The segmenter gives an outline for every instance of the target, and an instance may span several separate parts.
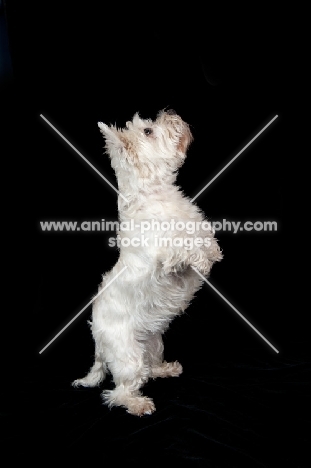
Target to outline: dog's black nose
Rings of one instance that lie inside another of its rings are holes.
[[[176,111],[173,109],[169,109],[165,112],[169,115],[176,115]]]

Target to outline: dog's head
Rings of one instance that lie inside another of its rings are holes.
[[[105,148],[111,159],[112,165],[116,172],[117,176],[124,170],[131,172],[139,179],[151,179],[164,177],[176,173],[177,169],[183,164],[188,146],[192,140],[192,136],[188,125],[173,110],[161,111],[155,121],[140,119],[138,113],[134,115],[133,120],[126,123],[126,128],[120,130],[114,126],[108,126],[101,122],[97,123],[105,139]]]

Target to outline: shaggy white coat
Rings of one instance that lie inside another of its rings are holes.
[[[121,247],[118,261],[111,271],[104,275],[99,291],[126,266],[125,271],[94,301],[91,326],[95,345],[95,362],[87,376],[72,382],[74,386],[94,387],[103,381],[108,371],[112,374],[115,388],[102,394],[104,402],[110,406],[124,406],[130,414],[138,415],[151,414],[155,409],[153,401],[141,394],[140,389],[149,378],[177,376],[183,371],[179,362],[168,363],[163,360],[163,348],[162,335],[174,317],[183,312],[202,285],[202,280],[191,266],[207,277],[214,262],[221,260],[222,255],[212,231],[197,230],[190,236],[186,231],[160,231],[156,229],[144,233],[149,245]],[[161,111],[155,121],[141,119],[137,113],[123,130],[101,123],[97,124],[105,139],[105,147],[117,177],[119,191],[128,200],[118,197],[119,222],[135,220],[135,231],[119,231],[120,238],[142,239],[141,223],[147,221],[191,221],[202,222],[205,218],[199,208],[186,197],[175,184],[178,168],[183,164],[192,136],[188,125],[173,111]],[[209,245],[194,246],[190,249],[182,245],[158,246],[160,237],[171,238],[210,238]]]

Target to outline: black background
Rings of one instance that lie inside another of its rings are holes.
[[[9,281],[6,296],[10,302],[3,327],[4,359],[4,448],[8,448],[12,457],[37,459],[80,460],[87,455],[90,464],[115,459],[131,464],[171,461],[188,466],[234,467],[307,466],[306,455],[308,436],[306,429],[309,388],[306,384],[310,361],[307,349],[308,332],[303,313],[291,299],[291,282],[287,273],[291,266],[291,241],[294,233],[286,227],[287,171],[290,159],[288,140],[293,118],[294,92],[287,46],[290,33],[284,25],[288,19],[284,12],[205,8],[163,7],[157,4],[126,7],[122,4],[33,2],[9,1],[5,10],[12,66],[2,83],[2,111],[5,118],[1,138],[5,145],[3,161],[8,164],[3,176],[5,232],[8,238],[3,254],[10,259],[5,269]],[[143,393],[154,398],[157,410],[151,417],[135,418],[119,408],[109,409],[101,405],[99,389],[73,389],[69,382],[84,375],[92,364],[93,344],[87,322],[91,314],[90,306],[42,355],[38,352],[82,309],[96,292],[102,274],[114,266],[119,252],[107,246],[109,233],[42,233],[40,220],[117,220],[116,194],[40,117],[41,113],[112,183],[117,184],[107,156],[103,155],[103,141],[97,127],[98,120],[123,126],[138,110],[143,118],[154,118],[163,107],[173,108],[191,125],[194,140],[177,182],[191,198],[277,114],[278,118],[196,201],[211,220],[277,220],[278,232],[217,233],[225,259],[213,267],[210,281],[279,351],[278,355],[205,284],[185,314],[173,322],[165,337],[166,359],[181,361],[185,370],[181,378],[148,382]]]

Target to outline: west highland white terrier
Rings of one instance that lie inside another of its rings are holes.
[[[98,292],[104,291],[93,301],[92,321],[91,325],[95,346],[95,362],[86,377],[73,381],[74,386],[92,387],[100,384],[108,372],[112,373],[115,389],[102,392],[104,402],[110,406],[124,406],[130,414],[141,416],[155,411],[153,400],[141,394],[140,389],[150,378],[178,376],[183,372],[180,362],[167,362],[163,360],[163,345],[162,336],[172,319],[183,312],[203,283],[202,275],[207,276],[214,262],[222,260],[222,255],[209,222],[199,208],[186,197],[175,183],[178,170],[185,160],[187,148],[192,140],[190,128],[172,109],[159,112],[155,121],[141,119],[138,114],[122,130],[99,121],[98,125],[105,139],[105,147],[116,175],[120,194],[118,198],[119,222],[118,244],[120,249],[119,259],[110,272],[104,275]]]

